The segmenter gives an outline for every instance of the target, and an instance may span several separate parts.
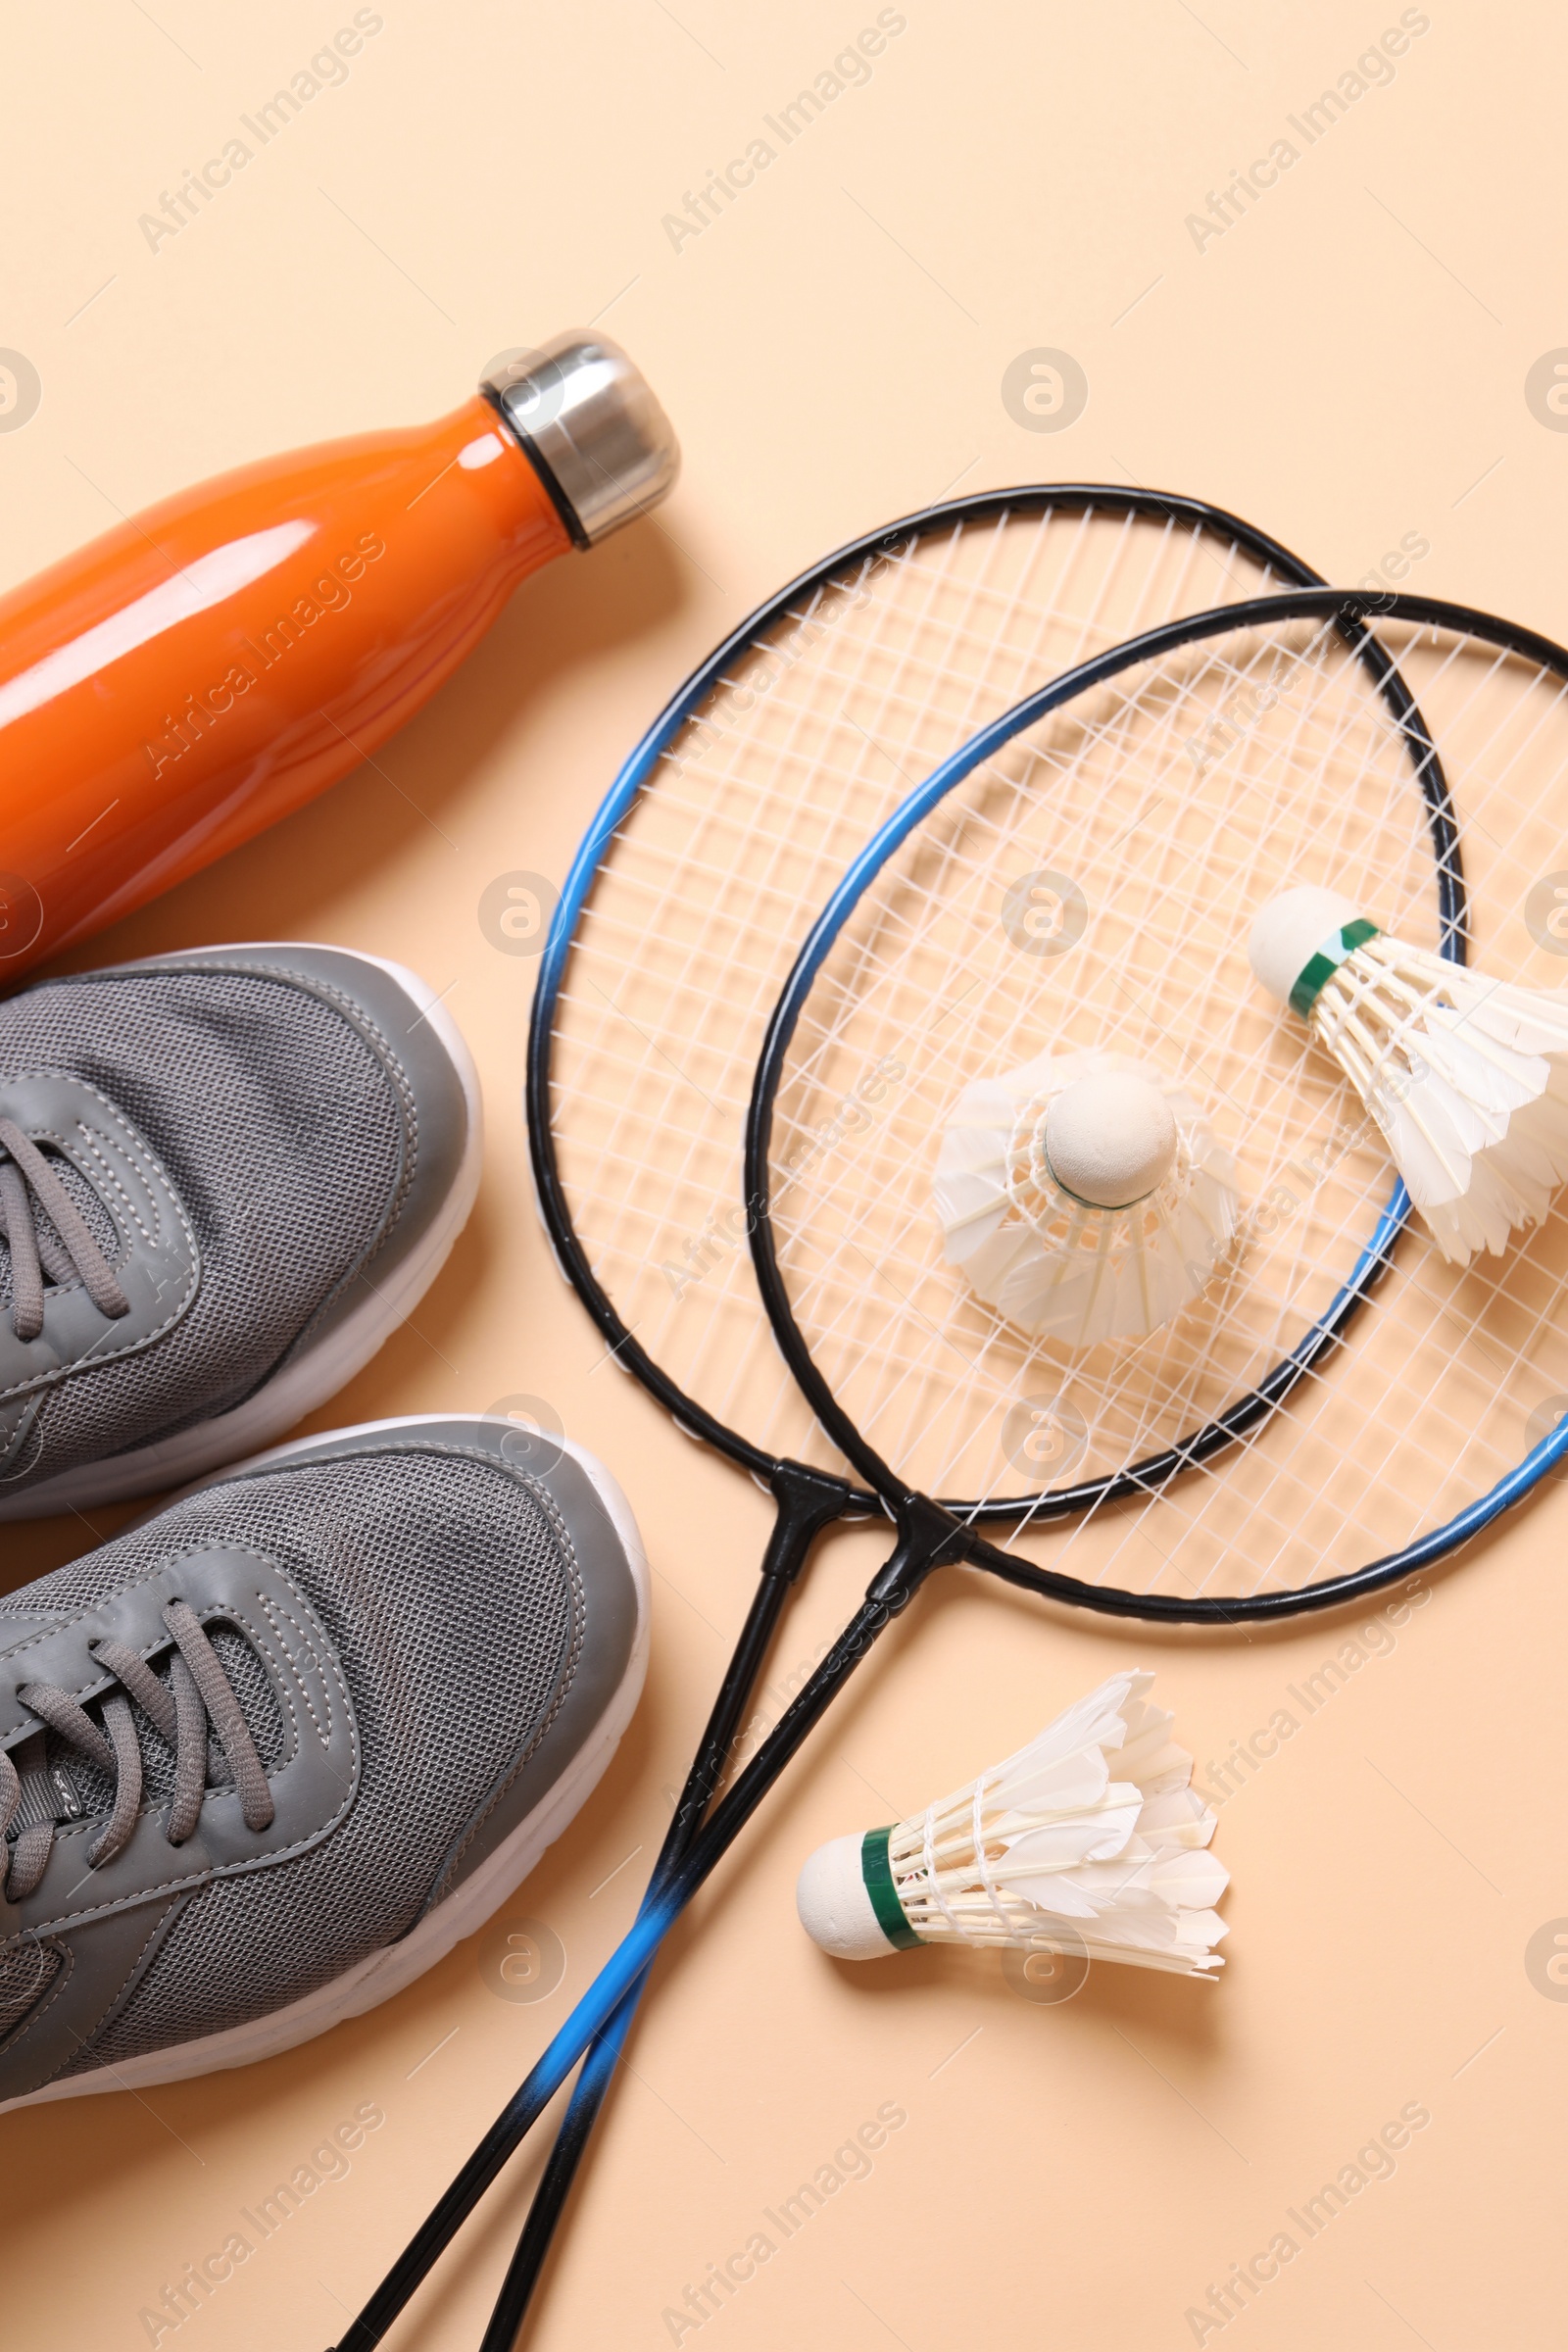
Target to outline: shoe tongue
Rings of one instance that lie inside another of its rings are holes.
[[[57,1825],[108,1814],[116,1796],[113,1776],[89,1756],[51,1730],[42,1730],[9,1751],[21,1783],[21,1799],[10,1836],[43,1821]],[[287,1739],[276,1697],[258,1653],[238,1630],[218,1622],[208,1628],[209,1638],[239,1703],[265,1771],[271,1771],[282,1758]],[[175,1755],[138,1707],[132,1712],[142,1758],[144,1804],[165,1802],[174,1791]],[[205,1785],[211,1788],[232,1785],[228,1763],[210,1727]],[[104,1727],[101,1700],[91,1701],[85,1711],[101,1731]],[[168,1681],[169,1653],[152,1661],[161,1680]]]
[[[52,1732],[40,1732],[10,1752],[21,1783],[21,1798],[12,1828],[14,1836],[43,1821],[59,1826],[109,1805],[113,1794],[106,1776],[88,1759],[68,1748]]]
[[[74,1163],[41,1138],[33,1138],[56,1177],[82,1217],[105,1259],[113,1266],[122,1253],[122,1242],[102,1199]],[[0,1311],[9,1312],[14,1291],[10,1241],[0,1233]],[[60,1243],[52,1221],[42,1204],[29,1192],[29,1208],[38,1230]],[[46,1290],[55,1279],[45,1271]]]

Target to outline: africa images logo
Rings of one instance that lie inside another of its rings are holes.
[[[1236,224],[1255,204],[1371,90],[1391,85],[1397,75],[1393,61],[1405,55],[1414,40],[1431,29],[1432,19],[1416,6],[1403,9],[1397,25],[1389,27],[1312,102],[1285,118],[1294,138],[1283,134],[1273,139],[1266,153],[1244,170],[1234,172],[1226,187],[1206,192],[1206,212],[1189,213],[1184,223],[1200,254]]]
[[[665,212],[661,223],[676,254],[722,217],[722,213],[847,91],[866,85],[874,74],[871,61],[884,53],[890,40],[906,31],[908,20],[896,8],[881,8],[874,24],[865,27],[789,102],[762,116],[762,129],[751,137],[742,153],[720,169],[709,171],[700,188],[684,190],[682,212]]]

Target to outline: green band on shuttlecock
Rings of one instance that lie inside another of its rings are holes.
[[[862,1841],[860,1863],[862,1877],[878,1925],[890,1942],[900,1949],[917,1947],[923,1940],[909,1925],[898,1897],[890,1863],[891,1826],[865,1832]]]
[[[1298,975],[1290,993],[1290,1005],[1303,1019],[1307,1018],[1319,993],[1341,964],[1356,950],[1380,934],[1379,927],[1365,918],[1357,917],[1337,930],[1314,954]]]
[[[1120,1214],[1150,1198],[1159,1187],[1151,1188],[1151,1192],[1137,1196],[1125,1202],[1107,1203],[1090,1200],[1063,1182],[1053,1163],[1042,1131],[1040,1137],[1040,1153],[1048,1175],[1057,1191],[1076,1204],[1096,1214],[1104,1215]]]

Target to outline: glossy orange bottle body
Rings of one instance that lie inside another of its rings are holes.
[[[256,833],[348,772],[433,693],[494,619],[520,579],[573,545],[567,527],[528,456],[486,398],[478,397],[423,428],[368,434],[262,462],[168,499],[0,599],[0,987],[52,952],[111,921]]]

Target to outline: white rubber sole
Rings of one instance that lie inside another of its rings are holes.
[[[146,1494],[188,1483],[210,1469],[242,1460],[327,1401],[374,1355],[412,1311],[446,1260],[477,1198],[483,1155],[483,1108],[478,1074],[456,1021],[419,976],[388,958],[361,956],[396,980],[419,1009],[458,1071],[468,1112],[468,1140],[455,1184],[419,1249],[407,1256],[389,1283],[371,1292],[318,1347],[308,1349],[240,1406],[147,1446],[71,1469],[0,1501],[0,1522],[35,1518]],[[307,943],[234,943],[258,954],[283,955]]]
[[[594,1487],[629,1557],[637,1595],[637,1628],[624,1675],[587,1740],[536,1808],[475,1872],[398,1942],[379,1950],[296,2003],[236,2028],[51,2084],[0,2106],[0,2112],[70,2097],[144,2088],[259,2062],[297,2046],[393,1997],[445,1957],[457,1943],[479,1929],[521,1884],[579,1811],[605,1772],[634,1711],[646,1675],[649,1645],[649,1570],[641,1536],[622,1490],[602,1462],[569,1440],[554,1441],[578,1463]],[[394,1428],[434,1428],[484,1416],[406,1416],[323,1434],[335,1439]],[[320,1442],[318,1438],[293,1441],[255,1458],[257,1462],[276,1462]]]

